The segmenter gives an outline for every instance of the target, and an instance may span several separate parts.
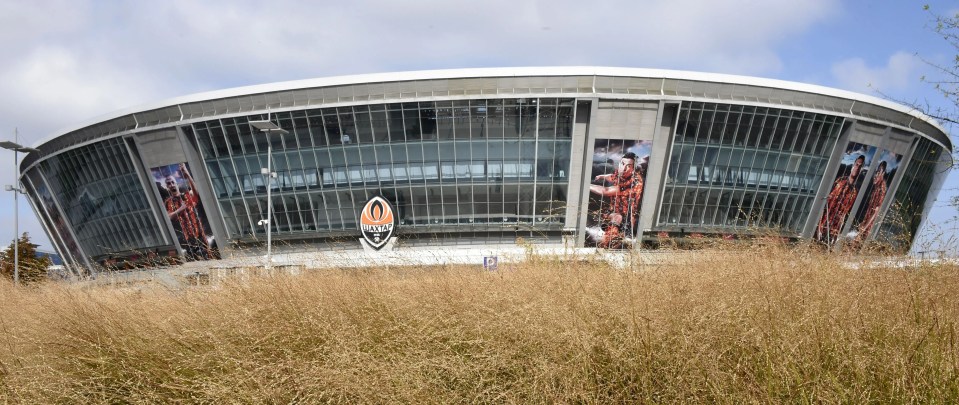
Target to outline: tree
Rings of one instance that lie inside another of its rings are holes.
[[[39,282],[45,280],[47,275],[47,268],[52,264],[52,260],[48,257],[38,257],[36,250],[38,245],[31,243],[28,233],[24,232],[21,237],[17,240],[18,249],[19,281],[26,284]],[[4,278],[13,280],[14,276],[14,244],[12,241],[7,249],[0,254],[0,274]]]
[[[935,26],[933,30],[952,46],[957,52],[952,59],[951,66],[926,62],[943,74],[941,79],[932,80],[922,79],[933,84],[934,88],[947,99],[951,109],[938,108],[933,111],[926,111],[929,115],[951,125],[959,124],[959,11],[952,15],[934,15]],[[950,204],[955,207],[959,207],[959,196],[953,196]],[[928,11],[930,6],[926,5],[924,9]]]
[[[939,63],[923,58],[921,59],[936,72],[934,77],[926,76],[921,77],[922,81],[931,85],[945,99],[944,103],[931,103],[927,100],[923,102],[903,103],[937,120],[948,128],[952,129],[959,124],[959,11],[952,15],[936,14],[927,3],[922,8],[931,15],[931,19],[934,24],[931,28],[933,32],[939,36],[951,46],[955,53],[950,62],[946,63]],[[959,195],[952,195],[948,203],[952,207],[959,208]],[[959,158],[959,149],[954,147],[953,154],[953,169]],[[953,145],[957,144],[954,138]]]
[[[959,124],[959,12],[952,16],[946,15],[933,14],[933,20],[935,24],[932,30],[956,50],[956,54],[952,59],[951,65],[937,63],[924,59],[924,62],[937,71],[940,77],[930,78],[923,75],[922,80],[932,85],[947,101],[948,107],[933,107],[928,102],[920,106],[914,106],[930,116],[946,124],[951,125]],[[929,6],[925,5],[924,10],[931,12]]]

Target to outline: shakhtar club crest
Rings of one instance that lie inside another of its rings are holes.
[[[361,212],[360,219],[360,229],[364,238],[374,249],[378,250],[387,244],[389,240],[393,235],[396,228],[396,216],[390,203],[385,199],[380,196],[375,196],[366,203]]]

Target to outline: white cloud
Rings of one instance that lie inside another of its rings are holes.
[[[458,67],[556,65],[599,65],[672,68],[774,76],[784,64],[776,52],[777,46],[834,14],[838,8],[837,0],[779,1],[736,0],[717,2],[712,0],[583,2],[571,0],[514,2],[508,0],[462,3],[435,0],[414,2],[370,0],[341,3],[281,1],[174,0],[154,3],[77,1],[37,3],[14,1],[0,5],[5,12],[2,44],[21,50],[0,72],[0,91],[7,95],[0,118],[9,113],[30,135],[52,130],[122,107],[200,91],[258,83],[345,74]]]
[[[5,51],[7,57],[13,57],[40,44],[59,41],[63,36],[89,27],[91,23],[90,7],[85,2],[70,0],[5,0],[0,3],[0,45]]]
[[[912,54],[900,51],[895,53],[888,58],[884,66],[869,66],[863,58],[850,58],[836,63],[831,67],[832,74],[840,87],[859,92],[870,93],[878,90],[885,93],[898,92],[919,84],[919,72],[923,66],[923,62],[919,58]]]
[[[773,74],[782,66],[773,50],[778,43],[831,15],[837,7],[834,0],[818,0],[801,2],[744,0],[720,2],[704,0],[584,3],[580,1],[518,2],[500,0],[466,3],[440,1],[398,2],[380,0],[344,4],[289,2],[175,1],[153,4],[149,13],[125,9],[120,20],[127,41],[135,46],[124,51],[134,53],[141,61],[157,63],[190,81],[219,76],[240,82],[285,79],[403,69],[425,69],[461,66],[579,64],[679,67],[735,73]]]
[[[88,58],[81,53],[59,47],[40,47],[17,59],[4,68],[0,68],[0,73],[5,79],[0,85],[0,92],[9,95],[0,100],[0,107],[8,117],[6,122],[20,126],[28,142],[38,140],[67,125],[90,119],[113,110],[149,101],[155,95],[160,84],[148,79],[134,68],[129,69],[121,63],[95,58]]]

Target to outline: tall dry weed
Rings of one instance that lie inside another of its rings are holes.
[[[502,264],[496,273],[470,267],[451,267],[313,271],[296,276],[236,278],[217,285],[174,290],[154,285],[132,289],[51,284],[36,288],[0,287],[0,397],[10,402],[406,402],[410,403],[551,402],[949,402],[959,398],[959,354],[956,347],[959,277],[956,267],[846,269],[835,258],[810,250],[767,246],[712,253],[679,253],[665,263],[617,269],[600,262],[567,261],[541,256],[522,264]]]

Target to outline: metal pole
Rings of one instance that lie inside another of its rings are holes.
[[[18,152],[22,150],[27,153],[32,152],[40,152],[38,149],[25,147],[17,143],[18,139],[18,129],[15,127],[15,141],[0,141],[0,147],[14,151],[14,172],[16,179],[15,185],[6,185],[5,190],[14,192],[14,224],[15,230],[14,247],[14,280],[15,284],[19,284],[19,223],[18,225],[19,212],[18,205],[19,197],[16,193],[24,193],[21,187],[19,167],[18,165],[19,161]]]
[[[14,164],[15,168],[14,172],[16,177],[15,181],[14,196],[15,201],[14,206],[15,213],[14,218],[15,229],[14,248],[14,260],[15,258],[14,267],[14,279],[15,285],[19,285],[19,259],[18,254],[19,236],[18,221],[19,213],[18,209],[19,189],[20,182],[19,181],[19,168],[17,163],[18,159],[18,151],[14,150],[15,155]],[[18,143],[18,132],[15,126],[15,142]]]
[[[267,164],[267,175],[268,179],[267,184],[267,206],[268,210],[267,215],[267,269],[271,270],[272,266],[271,245],[272,212],[272,205],[271,192],[273,175],[272,174],[272,153],[271,140],[268,132],[264,132],[267,136],[268,147]]]
[[[270,121],[268,113],[266,120],[258,121],[249,121],[249,124],[264,134],[267,138],[267,166],[264,173],[261,167],[261,173],[265,174],[268,178],[266,183],[267,187],[267,218],[259,222],[258,225],[262,225],[264,221],[267,228],[267,269],[272,269],[272,181],[274,174],[272,171],[272,147],[271,134],[275,133],[280,134],[285,134],[289,133]]]

